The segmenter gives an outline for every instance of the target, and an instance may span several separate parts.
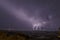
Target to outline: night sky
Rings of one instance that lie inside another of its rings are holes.
[[[0,0],[0,29],[5,30],[15,30],[22,31],[20,30],[26,31],[24,30],[28,31],[33,30],[33,25],[40,23],[39,30],[53,31],[59,30],[58,29],[60,26],[60,0]]]

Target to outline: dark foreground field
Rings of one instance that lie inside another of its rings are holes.
[[[0,40],[60,40],[60,32],[56,31],[12,31],[0,30]]]

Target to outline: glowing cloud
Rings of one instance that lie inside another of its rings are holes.
[[[20,8],[18,11],[15,6],[7,2],[3,2],[5,3],[1,2],[2,6],[4,6],[5,9],[11,12],[10,14],[14,15],[14,17],[15,15],[17,19],[18,18],[20,20],[24,20],[32,24],[32,29],[34,30],[38,30],[38,28],[40,28],[46,24],[48,22],[44,21],[42,20],[44,19],[39,18],[35,19],[35,17],[31,17],[31,18],[25,13],[23,8]]]
[[[31,28],[34,30],[39,30],[40,29],[41,31],[41,27],[45,26],[47,23],[48,22],[41,20],[43,19],[34,19],[34,17],[33,17],[29,19],[33,27]]]

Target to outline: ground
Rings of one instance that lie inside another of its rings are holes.
[[[60,35],[59,32],[55,31],[56,32],[52,32],[42,31],[31,31],[33,32],[29,31],[23,31],[25,32],[20,31],[16,32],[18,31],[8,31],[2,30],[4,31],[0,30],[0,40],[59,40],[60,39]]]

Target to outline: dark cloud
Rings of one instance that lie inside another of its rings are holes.
[[[42,20],[49,21],[50,21],[52,22],[48,24],[43,28],[46,30],[57,30],[59,28],[60,24],[60,5],[59,7],[60,1],[58,0],[5,0],[7,1],[3,0],[4,1],[0,0],[1,1],[0,6],[1,6],[0,9],[0,28],[2,29],[6,29],[7,28],[8,30],[9,26],[9,25],[13,25],[9,28],[13,29],[22,30],[32,30],[32,27],[31,22],[30,24],[28,20],[29,20],[29,17],[31,18],[34,17],[38,19],[42,18]],[[48,17],[48,16],[52,16],[51,21]],[[27,17],[28,17],[27,19],[26,17]],[[20,11],[19,12],[19,10],[20,10]],[[21,12],[21,10],[22,10],[22,11]],[[23,12],[24,12],[24,13],[23,14]],[[28,16],[26,16],[26,15],[27,15]]]

